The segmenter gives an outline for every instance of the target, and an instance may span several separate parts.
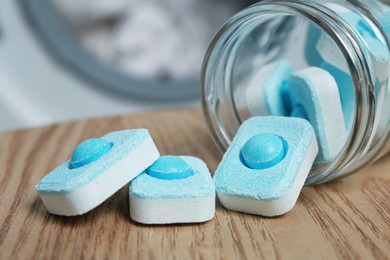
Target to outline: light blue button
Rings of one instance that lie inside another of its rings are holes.
[[[185,162],[182,158],[177,156],[167,155],[166,156],[162,156],[151,166],[146,170],[147,174],[153,177],[164,180],[172,180],[183,179],[192,176],[194,173],[193,169],[191,168],[189,164]]]
[[[110,151],[113,145],[113,144],[104,139],[98,138],[93,138],[84,141],[78,145],[74,151],[69,165],[70,169],[75,169],[89,164],[97,160]]]
[[[241,149],[241,155],[244,162],[246,166],[252,169],[258,169],[256,170],[264,169],[272,167],[282,161],[285,155],[285,151],[283,141],[279,136],[272,134],[259,134],[250,138]]]

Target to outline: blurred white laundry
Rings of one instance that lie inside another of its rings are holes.
[[[119,15],[125,11],[129,4],[133,0],[51,0],[56,9],[60,10],[61,14],[66,18],[66,20],[76,26],[82,26],[95,23],[109,18],[115,17]]]
[[[103,61],[111,64],[132,77],[171,80],[193,78],[198,78],[203,57],[213,35],[227,19],[244,6],[249,5],[236,0],[124,0],[52,0],[61,13],[76,32],[85,46]]]

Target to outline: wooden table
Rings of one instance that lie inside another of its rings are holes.
[[[110,131],[133,128],[148,128],[162,154],[195,155],[206,161],[211,171],[215,171],[221,156],[211,140],[201,112],[192,110],[153,113],[73,122],[0,134],[0,259],[55,258],[76,259],[80,258],[183,259],[190,257],[200,259],[220,258],[225,259],[245,258],[250,259],[327,259],[340,258],[383,259],[390,258],[390,156],[386,157],[355,175],[323,185],[304,188],[296,206],[291,212],[281,217],[267,218],[228,211],[218,205],[214,220],[203,224],[187,225],[152,226],[140,225],[130,220],[127,187],[123,188],[99,207],[80,217],[61,217],[49,215],[34,189],[35,184],[48,172],[67,159],[76,145],[84,139],[100,136]]]

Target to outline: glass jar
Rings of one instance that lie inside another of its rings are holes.
[[[222,27],[213,40],[206,54],[201,74],[202,103],[205,118],[214,140],[222,152],[227,149],[242,122],[252,116],[257,116],[251,110],[248,98],[248,83],[255,73],[268,65],[281,60],[287,60],[294,70],[315,66],[326,70],[335,77],[339,87],[348,137],[343,148],[336,154],[326,160],[315,163],[306,181],[306,185],[326,182],[338,177],[354,172],[369,164],[390,150],[390,142],[388,142],[390,117],[390,87],[389,83],[390,67],[390,5],[379,1],[341,1],[268,0],[260,2],[236,14]]]

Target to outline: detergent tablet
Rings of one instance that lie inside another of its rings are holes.
[[[311,67],[292,73],[290,80],[290,96],[293,106],[292,116],[300,117],[308,120],[314,128],[319,146],[319,151],[318,160],[323,161],[327,160],[339,153],[345,144],[347,139],[347,134],[345,129],[345,125],[338,87],[335,80],[330,73],[325,70],[315,67]],[[295,111],[297,108],[299,112]]]
[[[252,115],[259,116],[273,115],[278,116],[287,116],[289,108],[289,100],[286,94],[288,89],[288,79],[292,70],[290,65],[287,61],[283,60],[278,62],[269,64],[263,67],[253,75],[248,84],[248,87],[246,91],[246,97],[248,108]]]
[[[137,129],[113,132],[99,138],[94,138],[84,141],[77,146],[72,155],[71,159],[64,163],[44,177],[36,186],[37,191],[47,209],[51,214],[70,216],[83,214],[91,210],[99,205],[143,171],[159,158],[159,153],[149,133],[146,129]]]
[[[215,187],[209,171],[205,163],[201,160],[197,158],[188,156],[172,156],[162,156],[150,167],[143,173],[133,180],[130,184],[129,192],[130,196],[130,216],[135,221],[146,224],[194,223],[207,221],[213,218],[215,213]]]
[[[218,167],[214,176],[217,194],[222,205],[228,209],[257,215],[270,216],[282,215],[292,209],[296,202],[318,152],[318,148],[314,131],[309,122],[300,118],[294,118],[269,116],[267,117],[252,117],[242,124]]]

